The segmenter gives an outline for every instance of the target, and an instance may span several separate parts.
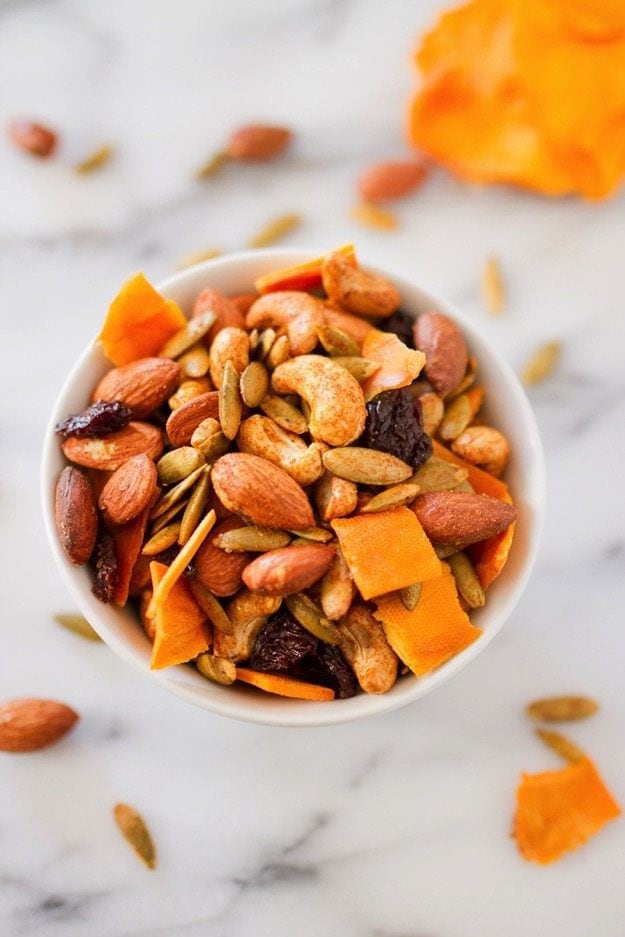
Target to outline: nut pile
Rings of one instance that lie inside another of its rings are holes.
[[[392,282],[359,267],[351,244],[308,263],[260,277],[253,292],[228,297],[209,287],[197,296],[190,320],[139,276],[125,284],[109,311],[99,340],[113,366],[93,390],[89,407],[57,424],[60,445],[67,461],[56,486],[55,515],[59,541],[72,564],[91,563],[96,597],[121,606],[133,601],[152,647],[153,669],[192,662],[204,677],[224,685],[240,681],[280,695],[322,701],[364,692],[385,693],[404,672],[423,676],[480,637],[467,613],[485,604],[487,588],[503,567],[512,541],[516,512],[502,476],[510,450],[504,435],[479,419],[485,391],[475,384],[477,367],[456,324],[438,312],[424,312],[415,320],[400,309],[401,296]]]

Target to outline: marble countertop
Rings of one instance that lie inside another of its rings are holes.
[[[402,226],[391,234],[360,228],[349,216],[357,170],[375,160],[405,153],[402,133],[405,105],[414,83],[409,50],[440,3],[362,0],[262,0],[90,3],[85,0],[0,2],[0,121],[31,114],[59,128],[64,139],[57,160],[39,164],[0,142],[0,287],[3,329],[1,514],[2,698],[31,695],[62,698],[81,712],[81,724],[63,743],[40,754],[0,758],[0,933],[5,937],[469,937],[621,937],[625,932],[623,820],[610,825],[585,848],[546,869],[523,862],[509,835],[518,774],[555,765],[521,712],[531,698],[567,692],[595,695],[602,711],[572,733],[596,760],[616,797],[625,802],[625,698],[623,692],[624,527],[625,317],[623,313],[622,196],[601,206],[465,187],[436,172],[419,194],[397,207]],[[385,717],[328,729],[289,730],[242,725],[190,707],[142,678],[105,648],[59,629],[50,616],[73,609],[45,542],[38,500],[39,453],[49,408],[69,367],[96,331],[108,302],[127,273],[139,269],[158,282],[188,253],[206,248],[237,249],[269,216],[301,212],[304,224],[284,243],[325,248],[354,238],[362,256],[421,279],[459,303],[517,370],[537,343],[558,337],[565,347],[555,375],[530,393],[546,449],[549,486],[547,519],[540,557],[525,595],[502,633],[470,666],[427,698]],[[297,144],[279,164],[231,171],[201,186],[192,174],[235,125],[251,119],[283,122],[297,129]],[[137,862],[111,822],[111,807],[119,799],[138,806],[151,826],[158,847],[159,869],[150,873]],[[496,319],[482,309],[478,273],[490,252],[501,259],[508,295],[506,314]],[[106,141],[117,147],[114,162],[94,175],[78,179],[69,169],[77,158]]]

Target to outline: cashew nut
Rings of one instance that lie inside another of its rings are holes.
[[[228,326],[221,329],[214,338],[209,351],[209,363],[211,379],[216,388],[220,387],[226,362],[230,360],[237,374],[241,375],[249,363],[249,336],[244,330],[233,326]]]
[[[452,451],[470,463],[481,467],[486,471],[496,476],[501,474],[507,463],[510,449],[508,441],[501,432],[489,426],[477,425],[467,427],[451,444]]]
[[[388,691],[396,683],[398,668],[398,658],[388,643],[382,626],[365,607],[353,607],[338,626],[340,634],[340,648],[354,671],[362,690],[368,693],[380,694]]]
[[[246,319],[248,329],[270,327],[277,328],[285,328],[289,339],[290,353],[294,356],[306,354],[313,350],[317,344],[318,339],[316,328],[325,323],[324,302],[320,299],[298,291],[278,291],[259,297],[249,310]]]
[[[258,632],[270,616],[279,609],[282,599],[278,597],[255,594],[244,588],[229,602],[226,610],[233,629],[230,635],[215,628],[213,653],[217,656],[222,657],[236,662],[248,659],[251,655]]]
[[[299,485],[306,486],[318,481],[323,472],[322,454],[326,447],[316,441],[308,445],[298,436],[283,429],[267,416],[253,415],[241,424],[237,438],[239,450],[257,455],[283,468]]]
[[[317,355],[303,355],[283,363],[273,372],[272,381],[274,389],[280,393],[296,393],[304,400],[310,409],[309,430],[314,439],[326,442],[332,446],[344,446],[358,438],[363,432],[367,413],[362,389],[354,377],[345,369],[328,358]]]
[[[322,277],[323,285],[329,299],[344,309],[366,318],[387,318],[400,307],[401,297],[398,290],[389,280],[355,266],[340,253],[335,252],[326,256],[322,268]]]
[[[317,482],[314,491],[314,500],[321,520],[326,522],[336,518],[343,517],[353,513],[357,506],[358,498],[357,486],[354,482],[339,478],[328,472]]]
[[[324,615],[331,621],[337,621],[346,615],[351,605],[355,590],[354,584],[349,570],[339,547],[337,545],[335,559],[321,581],[320,594],[320,600]]]

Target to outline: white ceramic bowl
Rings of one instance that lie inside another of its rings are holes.
[[[191,666],[178,666],[162,671],[149,670],[150,646],[133,611],[102,604],[91,594],[91,571],[70,565],[58,542],[54,524],[53,505],[55,483],[64,462],[54,431],[55,422],[73,412],[79,412],[87,405],[93,387],[110,366],[98,345],[89,345],[71,371],[53,408],[44,444],[41,484],[44,520],[54,558],[78,608],[112,650],[169,691],[198,706],[246,722],[290,726],[329,725],[390,711],[418,699],[464,668],[488,644],[508,619],[526,584],[536,556],[544,508],[544,466],[541,444],[532,412],[519,381],[506,362],[484,340],[471,322],[444,298],[394,273],[364,264],[390,277],[402,293],[402,307],[412,313],[436,309],[457,321],[479,363],[479,381],[486,389],[488,419],[510,439],[512,454],[506,477],[520,515],[509,560],[498,580],[489,588],[487,606],[472,614],[472,620],[483,629],[483,636],[433,673],[420,679],[412,676],[401,677],[390,692],[378,696],[362,694],[350,699],[321,703],[282,699],[246,686],[220,687],[204,679]],[[251,290],[255,278],[269,271],[306,261],[316,253],[303,250],[268,249],[234,254],[190,268],[158,284],[159,290],[189,312],[198,292],[207,285],[229,294]]]

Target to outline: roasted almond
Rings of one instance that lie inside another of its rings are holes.
[[[212,533],[204,542],[195,556],[193,564],[195,576],[200,583],[213,594],[220,597],[230,596],[237,592],[241,585],[243,570],[252,558],[251,553],[241,552],[228,552],[215,544],[215,539],[228,532],[244,526],[238,518],[228,518],[217,525]]]
[[[463,335],[452,320],[438,312],[425,312],[418,317],[413,330],[416,348],[422,351],[426,356],[425,375],[436,391],[444,397],[458,386],[464,377],[468,361],[468,353]]]
[[[52,156],[57,144],[57,136],[55,132],[41,124],[25,120],[14,120],[9,123],[8,134],[13,143],[22,150],[40,158],[46,158]]]
[[[302,488],[280,467],[258,456],[247,453],[228,453],[217,460],[212,469],[212,480],[214,489],[222,504],[229,510],[241,516],[254,525],[282,529],[301,529],[314,526],[315,522],[311,506]]]
[[[245,161],[266,161],[274,158],[282,153],[289,145],[293,137],[292,132],[287,128],[280,126],[258,124],[244,125],[232,133],[228,141],[224,151],[230,159]]]
[[[68,466],[62,470],[57,482],[55,494],[55,524],[60,543],[69,560],[76,565],[83,565],[90,557],[96,541],[98,525],[95,496],[87,476],[76,467]]]
[[[451,491],[438,491],[418,495],[413,504],[413,508],[427,536],[437,544],[453,545],[460,549],[468,545],[488,538],[506,529],[516,519],[517,513],[515,506],[488,495]]]
[[[78,714],[65,704],[56,701],[30,698],[23,698],[10,701],[0,706],[0,750],[17,753],[37,751],[56,742],[69,732],[78,719]]]
[[[323,544],[312,543],[299,546],[289,546],[264,553],[252,561],[243,571],[243,581],[250,590],[261,594],[280,596],[292,595],[310,587],[322,577],[332,563],[335,555],[334,548]]]
[[[200,395],[184,403],[170,414],[166,424],[166,431],[173,446],[177,447],[189,444],[194,431],[204,419],[210,418],[217,419],[219,415],[218,391],[212,391]]]
[[[140,454],[127,461],[115,471],[106,483],[99,497],[98,505],[106,521],[113,526],[121,526],[139,515],[151,502],[158,489],[158,478],[155,464],[146,454]]]
[[[95,389],[92,396],[93,400],[119,401],[127,405],[135,417],[140,418],[148,416],[164,404],[178,386],[181,374],[180,366],[176,362],[156,357],[147,357],[120,367],[113,368],[104,376]]]
[[[62,451],[68,460],[82,466],[95,469],[114,471],[130,458],[143,453],[156,461],[164,449],[163,435],[160,429],[148,423],[132,421],[124,428],[105,437],[97,438],[79,438],[71,437],[62,442]]]
[[[376,164],[367,169],[361,176],[358,182],[358,191],[366,201],[374,202],[398,199],[405,197],[422,184],[426,176],[427,172],[423,162],[412,161],[391,161]]]

